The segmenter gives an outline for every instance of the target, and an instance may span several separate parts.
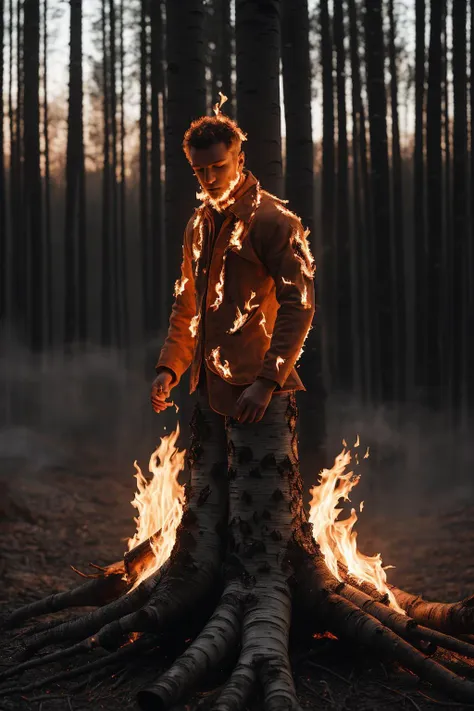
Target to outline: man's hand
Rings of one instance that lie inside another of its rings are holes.
[[[166,400],[169,396],[172,385],[173,377],[171,373],[167,371],[162,371],[156,377],[152,385],[151,396],[151,400],[153,408],[156,413],[159,413],[165,410],[174,404],[171,402],[166,402]]]
[[[249,423],[258,422],[262,419],[269,404],[274,390],[277,384],[276,382],[262,378],[258,378],[253,384],[246,388],[240,396],[236,404],[237,406],[235,418],[241,423]]]

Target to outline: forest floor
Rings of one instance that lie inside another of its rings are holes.
[[[3,460],[0,474],[0,620],[17,607],[51,593],[66,590],[81,582],[70,566],[86,571],[89,561],[104,565],[122,557],[126,538],[134,533],[133,510],[130,504],[135,488],[135,479],[115,475],[111,467],[85,471],[55,468],[28,477],[16,470],[19,462]],[[444,502],[442,511],[431,510],[401,518],[377,518],[375,512],[364,511],[359,527],[359,547],[367,554],[382,552],[384,563],[397,566],[388,573],[391,582],[409,591],[420,593],[430,599],[453,601],[474,592],[474,501],[454,508]],[[303,708],[342,711],[409,709],[416,711],[460,710],[474,707],[445,700],[415,676],[334,639],[313,639],[312,648],[292,649],[292,660],[297,690]],[[126,710],[135,708],[134,697],[136,691],[158,675],[167,660],[157,654],[127,668],[129,673],[110,674],[99,683],[87,678],[81,692],[75,691],[78,679],[50,685],[42,690],[0,699],[0,710],[49,711]],[[215,693],[208,687],[196,693],[192,705],[176,707],[183,710],[210,708]],[[16,631],[3,636],[1,665],[6,666],[19,643]],[[24,673],[22,683],[26,684],[56,670],[50,667]],[[257,711],[262,706],[256,697],[248,708]],[[210,685],[219,686],[225,679],[214,679]]]

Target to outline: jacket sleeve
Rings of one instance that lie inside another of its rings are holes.
[[[192,362],[196,339],[191,330],[191,322],[196,313],[195,286],[194,275],[192,265],[192,252],[193,218],[188,224],[184,234],[183,251],[183,256],[181,268],[181,278],[176,281],[175,290],[175,298],[170,317],[167,337],[161,350],[158,361],[155,367],[158,372],[162,367],[171,370],[174,375],[173,385],[177,384]]]
[[[275,282],[277,299],[279,306],[270,344],[265,356],[259,376],[276,381],[281,388],[286,381],[297,360],[312,322],[315,309],[315,293],[313,279],[314,268],[305,233],[298,218],[289,213],[286,220],[277,220],[272,229],[265,229],[265,233],[260,243],[259,256]]]

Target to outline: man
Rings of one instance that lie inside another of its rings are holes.
[[[254,440],[265,431],[279,439],[278,432],[286,428],[290,409],[295,412],[294,391],[304,389],[295,367],[314,314],[313,261],[300,220],[286,208],[284,202],[262,189],[257,180],[244,166],[242,142],[246,137],[236,123],[221,113],[218,107],[212,117],[203,117],[193,122],[184,137],[183,148],[202,189],[201,203],[187,224],[184,237],[181,279],[177,280],[168,334],[156,366],[157,376],[153,384],[151,398],[154,410],[159,414],[172,404],[167,399],[185,371],[191,366],[190,391],[198,390],[197,410],[201,421],[216,435],[215,444],[224,459],[229,432],[238,428],[240,437]]]

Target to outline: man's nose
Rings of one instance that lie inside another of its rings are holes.
[[[212,170],[208,169],[206,169],[204,173],[204,179],[207,185],[208,184],[212,184],[215,180],[215,175]]]

